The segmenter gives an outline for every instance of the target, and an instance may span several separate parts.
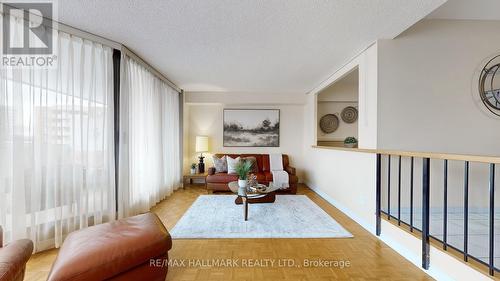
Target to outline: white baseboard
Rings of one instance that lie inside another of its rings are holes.
[[[308,183],[306,183],[307,186],[317,194],[336,208],[348,216],[361,226],[366,230],[374,235],[375,235],[375,224],[373,223],[368,223],[366,220],[362,219],[349,209],[343,205],[338,202],[330,196],[318,189],[314,187]]]

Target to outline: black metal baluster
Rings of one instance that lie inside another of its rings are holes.
[[[391,213],[390,210],[390,192],[391,174],[391,155],[388,155],[388,195],[387,206],[387,210],[388,220],[390,220]]]
[[[376,235],[380,237],[381,231],[381,177],[382,173],[381,168],[381,155],[377,153],[376,160]]]
[[[443,185],[444,190],[443,199],[444,197],[443,214],[443,249],[446,250],[447,248],[447,208],[448,210],[447,203],[448,183],[448,161],[446,158],[444,161],[444,183],[443,181],[444,187]]]
[[[413,232],[413,193],[413,189],[414,183],[413,185],[414,171],[414,158],[412,155],[411,159],[410,168],[410,231]]]
[[[430,158],[423,158],[423,166],[422,189],[422,267],[425,269],[429,269],[430,256],[429,255],[430,246],[429,231],[430,219],[429,215],[430,201]]]
[[[401,157],[402,159],[401,154],[398,159],[398,226],[402,225],[401,224]]]
[[[468,261],[468,197],[469,175],[469,161],[465,161],[464,172],[464,248],[463,246],[464,261]]]
[[[490,166],[489,185],[489,201],[490,206],[489,215],[489,274],[494,275],[495,268],[494,261],[494,219],[495,197],[495,164],[491,162]]]

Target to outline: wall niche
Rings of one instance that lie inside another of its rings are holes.
[[[327,146],[344,147],[344,140],[348,137],[353,137],[358,139],[358,114],[359,76],[358,69],[356,68],[349,73],[326,88],[317,94],[317,145],[322,146]]]

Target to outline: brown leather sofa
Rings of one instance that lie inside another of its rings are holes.
[[[165,281],[168,269],[168,251],[172,246],[172,241],[170,235],[156,215],[151,213],[144,214],[94,226],[73,232],[65,240],[52,267],[48,280],[54,281],[115,280],[142,280]]]
[[[270,168],[269,154],[215,154],[215,156],[220,157],[227,155],[232,158],[241,157],[255,157],[257,161],[258,171],[255,175],[257,176],[257,181],[262,184],[269,184],[269,182],[273,181],[273,177]],[[236,174],[216,173],[214,167],[210,167],[208,170],[208,174],[206,180],[208,190],[217,191],[230,191],[228,184],[229,182],[238,180],[238,176]],[[297,190],[298,179],[295,168],[291,167],[289,164],[289,156],[283,153],[283,168],[289,175],[289,183],[290,187],[287,189],[277,191],[280,193],[287,193],[296,194]]]
[[[8,244],[3,248],[3,231],[0,226],[0,281],[22,281],[24,277],[26,265],[33,251],[33,244],[31,240],[26,239],[18,240]]]

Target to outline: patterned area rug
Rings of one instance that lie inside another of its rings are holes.
[[[255,204],[249,204],[248,221],[244,221],[244,206],[234,204],[236,196],[224,195],[202,195],[198,198],[170,232],[173,239],[208,238],[341,238],[354,237],[350,233],[305,195],[277,195],[275,203]]]

